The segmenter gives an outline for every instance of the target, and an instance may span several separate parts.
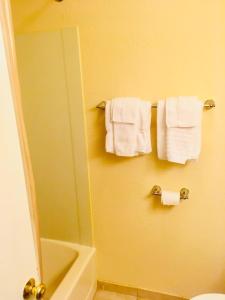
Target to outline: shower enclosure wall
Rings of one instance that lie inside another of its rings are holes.
[[[95,282],[94,276],[92,239],[91,220],[91,214],[89,198],[88,172],[86,152],[85,128],[79,45],[78,31],[76,27],[67,29],[16,35],[16,45],[18,65],[22,96],[22,102],[25,122],[35,181],[42,247],[44,278],[49,286],[47,298],[56,299],[52,296],[57,290],[57,285],[64,280],[66,272],[79,260],[79,252],[86,267],[92,270],[92,275],[85,275],[89,280],[89,286],[86,290],[92,293]],[[69,253],[67,258],[56,266],[45,257],[55,258],[55,262],[66,253]],[[86,295],[82,297],[80,293],[63,296],[65,300],[79,295],[79,299],[86,299]],[[65,250],[68,245],[51,242],[51,240],[69,242],[69,251]],[[85,246],[80,248],[79,244]],[[46,268],[46,264],[51,267]],[[76,282],[80,281],[76,277]],[[76,249],[74,253],[72,249]]]

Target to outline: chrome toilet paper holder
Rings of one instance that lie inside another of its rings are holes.
[[[189,198],[189,191],[188,189],[184,187],[185,188],[181,188],[180,193],[180,198],[181,200],[185,200]],[[162,192],[162,190],[160,186],[158,185],[154,185],[152,189],[151,194],[157,196],[161,196]]]

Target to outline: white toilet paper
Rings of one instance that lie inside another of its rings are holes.
[[[168,191],[162,191],[161,198],[161,203],[164,205],[178,205],[180,202],[180,193],[176,192]]]

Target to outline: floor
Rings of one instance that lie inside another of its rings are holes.
[[[123,294],[101,290],[98,290],[94,298],[94,300],[146,300],[143,298],[137,298],[136,296],[132,296]]]

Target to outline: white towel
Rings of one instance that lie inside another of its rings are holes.
[[[138,116],[138,112],[140,100],[136,98],[130,98],[126,97],[128,98],[116,98],[111,101],[111,121],[117,123],[135,124],[137,121]]]
[[[166,145],[166,117],[165,102],[164,100],[160,100],[157,105],[157,148],[158,158],[162,160],[167,160]]]
[[[201,129],[202,107],[203,107],[202,102],[195,97],[179,97],[175,98],[168,98],[167,101],[159,101],[157,113],[157,138],[158,158],[181,164],[185,164],[187,160],[197,159],[199,156],[201,148]]]
[[[150,131],[151,113],[151,104],[147,102],[141,100],[137,98],[125,98],[116,98],[111,101],[107,101],[106,106],[105,112],[106,134],[106,152],[113,153],[119,156],[136,156],[141,153],[150,153],[151,151]]]
[[[181,97],[171,97],[167,99],[166,104],[166,123],[167,127],[178,127],[176,128],[183,127],[195,127],[199,125],[201,120],[200,115],[201,115],[202,107],[202,102],[198,100],[198,98],[194,96],[183,96]]]

